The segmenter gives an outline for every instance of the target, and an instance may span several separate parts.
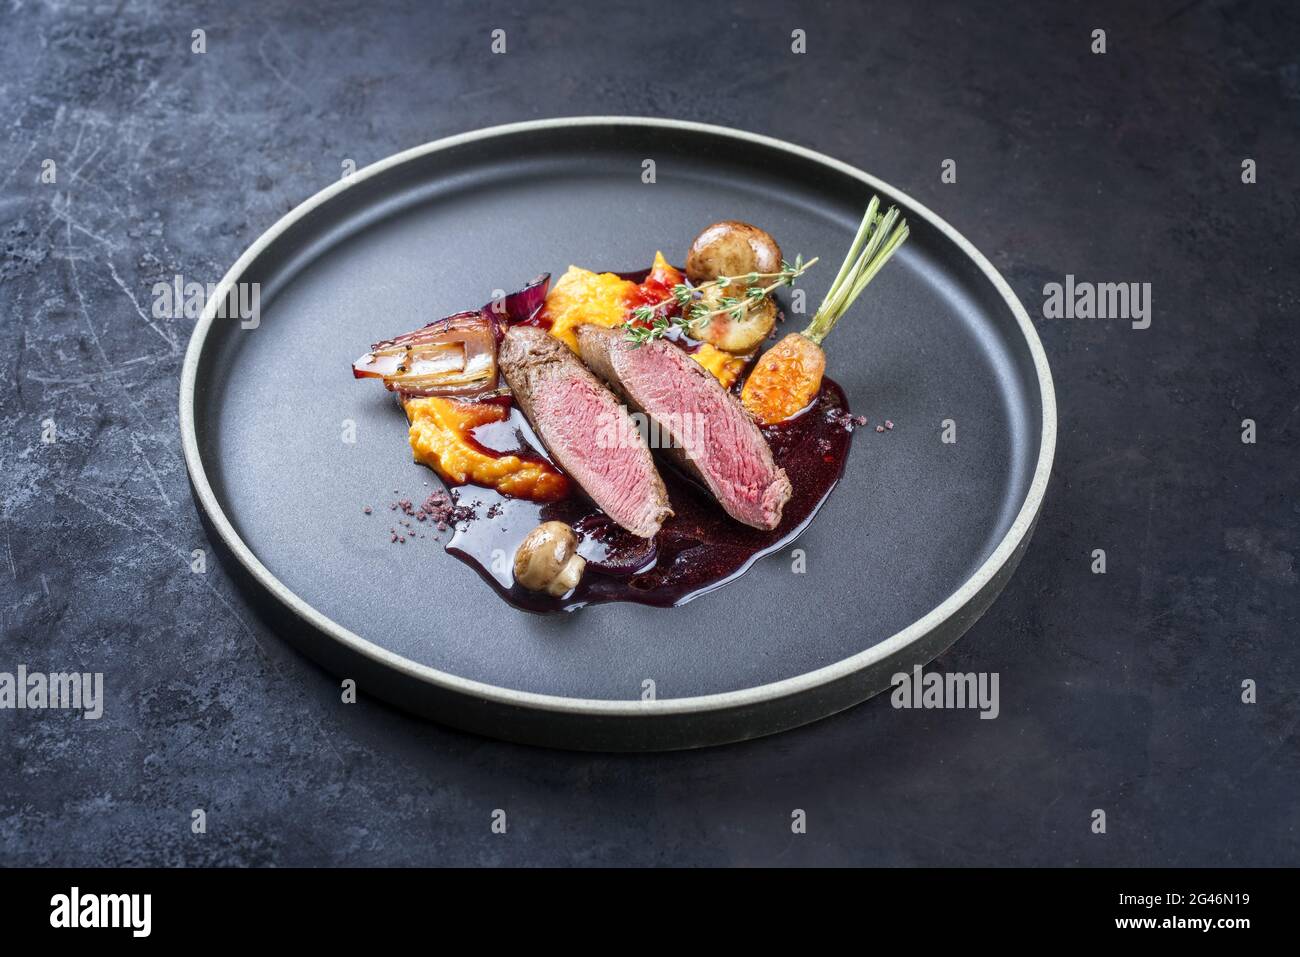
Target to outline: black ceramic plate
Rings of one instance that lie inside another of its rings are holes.
[[[517,740],[579,748],[658,749],[721,743],[789,728],[840,710],[888,687],[891,674],[931,660],[960,636],[1002,589],[1026,545],[1043,498],[1054,447],[1055,411],[1050,375],[1041,346],[1021,306],[990,264],[945,222],[895,189],[847,165],[779,141],[698,124],[627,118],[578,118],[519,124],[453,137],[385,159],[320,192],[271,227],[232,268],[193,335],[182,376],[181,419],[187,463],[199,508],[231,567],[283,634],[360,689],[457,726]],[[858,431],[843,480],[803,537],[730,584],[676,609],[615,603],[552,616],[529,615],[504,604],[475,572],[429,540],[390,544],[388,503],[436,488],[435,475],[411,461],[404,416],[382,388],[352,379],[349,366],[369,343],[488,300],[544,271],[560,274],[570,263],[614,271],[645,268],[657,248],[677,262],[700,227],[724,217],[754,222],[773,232],[787,252],[821,256],[827,266],[806,276],[810,308],[821,299],[872,192],[904,209],[912,236],[828,341],[829,373],[845,388],[853,411],[896,428]],[[256,328],[214,315],[227,290],[259,282],[261,317]],[[944,419],[955,422],[956,442],[941,441]],[[644,182],[647,159],[654,162],[654,183]]]

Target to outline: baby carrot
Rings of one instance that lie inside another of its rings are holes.
[[[873,196],[840,270],[808,327],[801,333],[791,333],[760,357],[742,389],[742,403],[761,424],[772,424],[786,420],[807,406],[819,392],[826,362],[821,343],[851,306],[866,286],[908,236],[908,226],[894,206],[883,214],[879,213],[879,198]]]

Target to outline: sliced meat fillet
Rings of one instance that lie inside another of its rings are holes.
[[[499,365],[519,405],[553,459],[611,519],[638,537],[651,538],[672,514],[665,487],[644,438],[618,399],[583,365],[570,349],[538,327],[514,326],[507,331],[500,348]]]
[[[629,342],[621,331],[584,324],[575,331],[583,361],[627,401],[629,407],[648,416],[657,428],[651,431],[652,444],[696,477],[707,487],[725,511],[739,522],[761,529],[774,529],[780,522],[783,508],[793,492],[786,472],[776,465],[767,442],[739,400],[719,384],[716,379],[674,344],[659,339],[640,345]]]

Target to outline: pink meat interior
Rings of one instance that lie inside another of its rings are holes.
[[[538,421],[546,423],[546,440],[556,458],[562,458],[572,476],[613,519],[626,527],[636,529],[654,526],[657,508],[654,496],[655,477],[637,429],[620,407],[611,403],[609,395],[586,380],[567,376],[557,376],[534,394],[534,406]]]
[[[783,505],[783,494],[762,439],[737,403],[720,400],[716,390],[690,365],[694,361],[673,346],[661,349],[616,347],[614,357],[620,377],[648,414],[670,430],[701,473],[714,495],[734,513],[751,521],[771,526]]]

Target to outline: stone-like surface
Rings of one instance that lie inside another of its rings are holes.
[[[0,309],[4,328],[0,489],[5,552],[0,557],[0,668],[105,671],[105,717],[0,710],[0,864],[606,863],[1295,864],[1300,860],[1300,655],[1297,651],[1297,234],[1300,13],[1290,4],[1172,2],[1050,15],[1012,6],[996,17],[961,3],[798,12],[771,4],[714,4],[689,25],[664,4],[599,16],[600,5],[401,4],[380,12],[350,4],[7,5],[0,13]],[[582,112],[660,115],[741,126],[805,144],[874,171],[936,209],[988,253],[1037,317],[1046,281],[1150,281],[1155,315],[1147,331],[1120,321],[1037,320],[1056,377],[1062,429],[1053,486],[1033,546],[1007,592],[939,667],[1001,673],[1002,716],[893,710],[885,697],[809,728],[737,747],[663,756],[589,756],[501,745],[407,718],[372,700],[342,706],[336,680],[305,661],[258,622],[216,564],[191,574],[191,550],[207,546],[188,492],[177,436],[177,375],[192,319],[154,319],[152,285],[177,275],[213,282],[262,229],[341,172],[439,136],[501,122]],[[508,810],[509,834],[490,834],[492,809]],[[807,810],[808,834],[791,835],[791,809]],[[1089,573],[1092,549],[1107,550],[1108,574]],[[207,810],[208,834],[190,834],[193,808]],[[1089,53],[1092,29],[1107,30],[1107,54]],[[1242,159],[1258,161],[1258,184],[1241,183]],[[1092,809],[1107,811],[1107,835],[1090,833]],[[1259,704],[1240,703],[1245,678],[1258,682]],[[790,53],[791,30],[806,30],[808,53]],[[957,184],[940,183],[943,159],[957,160]],[[1258,422],[1258,444],[1239,441],[1246,417]],[[495,28],[506,30],[507,54],[489,52]],[[40,183],[43,159],[56,161],[57,182]],[[207,53],[190,52],[196,28],[206,29]]]

